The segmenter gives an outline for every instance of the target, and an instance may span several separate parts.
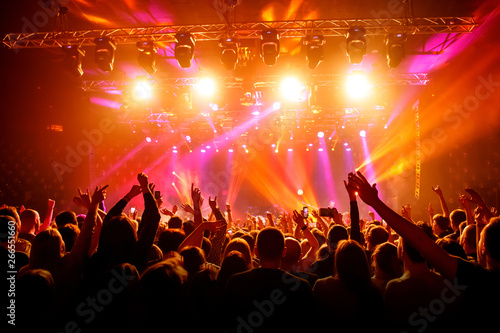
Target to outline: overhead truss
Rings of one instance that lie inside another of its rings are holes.
[[[222,38],[229,37],[234,37],[242,39],[257,39],[261,37],[262,30],[271,29],[277,30],[282,38],[303,38],[310,34],[321,34],[328,37],[345,36],[350,26],[360,26],[366,28],[366,35],[385,35],[389,33],[405,32],[409,35],[420,34],[456,33],[469,33],[478,25],[472,16],[464,17],[435,17],[375,19],[377,18],[354,19],[304,20],[282,21],[269,21],[242,23],[236,23],[231,25],[221,24],[175,25],[140,27],[128,27],[97,30],[64,31],[56,32],[10,33],[4,36],[2,44],[11,49],[28,48],[48,48],[61,47],[65,45],[76,45],[85,46],[94,45],[94,38],[106,36],[112,38],[116,44],[130,44],[144,38],[150,38],[156,42],[162,42],[167,43],[175,41],[175,34],[179,32],[190,31],[198,41],[217,41]]]

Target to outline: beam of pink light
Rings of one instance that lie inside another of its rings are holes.
[[[91,103],[102,106],[119,110],[122,104],[116,101],[109,100],[104,98],[96,97],[91,97],[90,100]]]
[[[337,196],[335,192],[335,186],[332,175],[332,171],[328,151],[326,148],[324,137],[320,138],[319,137],[320,145],[325,151],[319,152],[319,158],[321,161],[323,168],[323,176],[325,183],[327,191],[328,198],[328,202],[332,201],[339,202]]]

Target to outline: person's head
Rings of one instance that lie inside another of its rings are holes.
[[[16,223],[17,229],[19,233],[20,223],[20,218],[17,209],[13,206],[9,206],[3,205],[5,206],[0,207],[0,216],[9,216],[13,218]]]
[[[460,209],[454,209],[450,214],[450,220],[452,229],[455,231],[459,230],[459,227],[462,222],[466,221],[466,214],[464,210]]]
[[[452,255],[459,257],[465,260],[467,260],[467,256],[464,250],[460,244],[458,242],[448,238],[441,238],[436,241],[436,245],[437,244],[447,252]]]
[[[223,258],[224,258],[230,253],[233,251],[237,251],[241,253],[243,256],[245,260],[245,262],[248,268],[252,267],[252,256],[249,245],[248,244],[246,240],[242,238],[237,238],[230,240],[226,247],[224,253]]]
[[[396,246],[389,242],[386,242],[381,244],[376,247],[372,254],[372,264],[374,268],[374,272],[376,277],[381,278],[388,281],[389,280],[400,277],[403,273],[402,263],[398,257],[398,251]]]
[[[195,228],[194,227],[194,222],[191,220],[189,220],[182,223],[182,229],[184,232],[187,237]]]
[[[168,228],[173,229],[181,229],[182,227],[183,222],[181,218],[175,215],[171,217],[168,222]]]
[[[402,238],[400,238],[400,241],[398,245],[398,256],[401,261],[406,262],[408,261],[414,263],[424,263],[426,262],[424,258],[417,249],[414,248],[410,243],[406,241]]]
[[[86,216],[86,214],[80,214],[76,216],[77,220],[77,224],[80,229],[83,227],[83,224],[85,220]]]
[[[227,253],[222,261],[220,269],[217,278],[217,279],[221,284],[223,287],[232,275],[243,272],[251,268],[252,267],[247,264],[246,260],[241,252],[236,250],[234,250]]]
[[[387,242],[389,235],[389,234],[385,228],[381,226],[374,226],[369,229],[366,240],[367,242],[367,249],[371,251],[375,249],[377,245]]]
[[[66,252],[70,252],[76,240],[76,239],[80,233],[80,230],[77,225],[71,224],[67,224],[63,226],[58,228],[57,229],[61,235],[65,244],[65,246]]]
[[[321,231],[317,228],[313,228],[311,231],[311,232],[318,242],[320,247],[324,244],[326,243],[326,239],[322,231]]]
[[[333,225],[330,229],[328,233],[328,237],[327,240],[330,250],[334,250],[337,248],[337,244],[342,240],[347,240],[349,237],[347,229],[343,226],[339,225]]]
[[[67,224],[73,224],[78,225],[76,214],[72,211],[62,211],[56,215],[55,220],[57,227],[61,227]]]
[[[267,262],[276,264],[280,263],[282,257],[286,254],[285,241],[284,236],[280,230],[274,227],[266,227],[259,232],[257,236],[256,243],[256,254],[259,258],[261,263]]]
[[[350,291],[355,292],[366,290],[371,284],[371,275],[369,266],[365,251],[359,243],[353,240],[341,240],[338,244],[335,254],[335,259],[336,275]]]
[[[36,211],[32,209],[25,209],[20,215],[20,219],[21,223],[20,232],[23,233],[29,233],[34,234],[38,229],[40,225],[40,217],[37,211]]]
[[[460,244],[463,248],[467,255],[468,254],[473,254],[477,252],[476,233],[477,228],[475,224],[470,224],[464,228],[459,240]]]
[[[436,214],[433,218],[432,227],[434,233],[439,236],[440,233],[447,231],[450,227],[450,222],[449,218],[444,216],[440,214]]]
[[[255,237],[250,233],[245,233],[240,237],[243,239],[248,243],[250,250],[253,256],[255,245]]]
[[[125,214],[121,214],[110,219],[107,223],[103,224],[99,240],[99,245],[97,252],[103,259],[107,261],[106,265],[114,266],[120,263],[130,262],[137,239],[137,235],[132,222]]]
[[[168,257],[172,251],[177,251],[179,246],[186,237],[183,231],[178,229],[166,229],[160,234],[157,245],[161,250],[164,255]]]
[[[486,263],[489,268],[500,268],[500,217],[493,217],[490,221],[484,228],[481,233],[480,243],[478,249],[483,257],[486,259]]]
[[[48,321],[45,319],[52,315],[54,296],[54,281],[52,275],[49,271],[42,269],[28,269],[19,273],[16,282],[16,323],[22,331],[29,329],[36,331],[46,331],[43,329],[49,327],[43,324]]]
[[[281,268],[288,271],[294,269],[294,266],[297,265],[301,257],[301,246],[300,242],[296,239],[292,237],[286,237],[285,239],[286,251],[286,255],[282,259]]]
[[[8,248],[9,234],[13,236],[15,241],[17,241],[18,231],[18,226],[15,220],[15,218],[9,215],[0,215],[0,245],[5,248]]]
[[[53,274],[57,270],[60,260],[66,251],[65,248],[65,244],[59,231],[55,228],[48,228],[37,234],[33,242],[30,257],[29,269],[43,269],[47,270]]]
[[[185,270],[187,271],[190,278],[197,272],[201,270],[202,266],[205,262],[205,256],[204,252],[201,248],[194,246],[188,246],[183,249],[180,253],[180,255],[183,259],[183,265]]]

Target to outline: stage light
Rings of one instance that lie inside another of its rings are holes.
[[[267,66],[271,66],[275,65],[279,56],[280,52],[280,48],[279,35],[277,31],[272,29],[262,31],[261,36],[261,56],[264,62]]]
[[[260,112],[259,111],[256,111],[252,112],[252,115],[255,116],[259,116],[260,114]]]
[[[320,35],[307,36],[307,38],[303,41],[306,46],[306,58],[308,62],[308,69],[315,69],[319,64],[319,63],[323,61],[324,55],[324,50],[323,45],[325,42],[324,36]]]
[[[348,95],[352,98],[363,98],[367,96],[371,88],[371,85],[366,75],[360,72],[354,72],[347,77],[346,84],[346,91]]]
[[[305,85],[297,79],[293,77],[286,77],[281,83],[281,92],[284,98],[290,101],[295,102],[299,102],[304,100]]]
[[[147,80],[140,80],[135,84],[133,92],[133,98],[138,101],[142,101],[147,100],[151,98],[152,94],[151,86]]]
[[[201,149],[201,153],[206,153],[206,150],[205,149]]]
[[[216,87],[215,82],[210,78],[203,78],[198,81],[198,82],[196,86],[198,93],[206,97],[211,96],[215,93]]]
[[[366,138],[366,131],[365,130],[361,130],[359,133],[360,137],[365,138]]]
[[[174,54],[176,60],[181,68],[188,68],[191,66],[191,62],[194,57],[195,38],[191,34],[190,32],[178,32],[175,36],[176,41],[175,45]]]
[[[156,65],[156,47],[152,40],[141,40],[136,43],[137,48],[140,52],[139,54],[138,61],[139,65],[150,75],[155,74],[157,70]]]
[[[229,154],[230,153],[233,153],[235,151],[232,149],[228,149]]]
[[[218,104],[212,103],[210,106],[212,110],[213,111],[217,111],[219,110],[219,106]]]
[[[233,38],[224,38],[219,41],[219,46],[221,49],[221,55],[220,60],[221,62],[227,70],[234,70],[238,61],[238,51],[239,43],[237,39]]]
[[[389,34],[386,39],[387,52],[386,57],[387,55],[387,65],[391,68],[397,67],[405,57],[405,48],[404,44],[407,38],[405,33],[397,33],[395,34]]]
[[[273,110],[276,111],[281,109],[281,103],[279,102],[274,102],[272,106]]]
[[[321,131],[317,133],[318,138],[323,138],[324,136],[324,132]]]
[[[186,142],[187,140],[190,144],[191,140],[191,137],[188,135],[185,136]]]
[[[67,45],[62,47],[65,54],[64,65],[71,73],[78,77],[83,76],[83,72],[82,65],[83,57],[85,57],[86,52],[77,45]]]
[[[110,38],[106,37],[100,37],[95,39],[94,41],[96,45],[95,56],[95,60],[99,67],[104,71],[111,71],[113,70],[115,55],[116,46]]]
[[[318,152],[322,152],[325,150],[322,148],[318,148]]]
[[[298,189],[297,194],[300,196],[304,194],[302,193],[304,193],[302,189]]]
[[[351,148],[346,148],[346,151],[349,151],[347,152],[351,151]]]
[[[146,137],[146,142],[151,143],[152,141],[153,140],[149,137]]]
[[[293,148],[288,148],[288,152],[293,152]]]
[[[344,144],[344,146],[348,147],[346,146],[350,145],[346,142]]]
[[[366,30],[362,27],[358,27],[354,26],[349,29],[346,40],[346,48],[347,54],[349,58],[349,62],[352,64],[357,64],[361,62],[366,52]]]

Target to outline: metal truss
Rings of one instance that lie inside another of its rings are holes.
[[[387,74],[373,75],[374,81],[382,85],[392,86],[399,85],[426,85],[429,81],[427,73],[401,73],[399,74]],[[132,81],[120,80],[96,80],[92,81],[83,81],[82,88],[86,91],[91,92],[115,90],[124,90],[131,86]],[[156,87],[170,87],[193,86],[198,82],[198,78],[167,78],[160,81],[154,80],[150,80],[151,84]],[[335,74],[326,74],[322,75],[314,75],[305,80],[309,83],[319,86],[328,86],[338,84],[345,78],[345,75]],[[259,76],[256,80],[253,85],[256,89],[263,88],[270,88],[275,87],[281,82],[282,76]],[[220,87],[227,88],[243,88],[244,82],[239,81],[232,77],[218,77],[214,79]]]
[[[112,38],[116,44],[130,44],[144,38],[150,38],[154,41],[168,43],[175,41],[175,33],[183,31],[190,31],[198,41],[216,41],[229,36],[241,39],[260,39],[262,30],[273,29],[278,31],[281,38],[303,38],[310,34],[321,34],[328,37],[345,36],[350,26],[360,26],[366,28],[366,35],[384,35],[397,32],[405,32],[409,35],[423,34],[456,33],[460,34],[472,32],[478,25],[472,16],[464,17],[433,17],[411,18],[396,18],[378,19],[374,18],[358,19],[305,20],[283,21],[272,21],[226,24],[174,25],[145,27],[115,28],[99,30],[66,31],[58,32],[10,33],[4,36],[2,44],[11,49],[30,48],[48,48],[61,47],[65,45],[76,45],[85,46],[94,45],[94,38],[106,36]]]

